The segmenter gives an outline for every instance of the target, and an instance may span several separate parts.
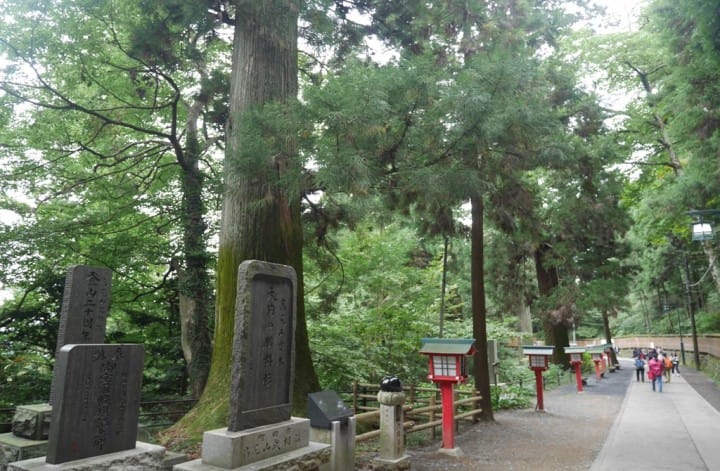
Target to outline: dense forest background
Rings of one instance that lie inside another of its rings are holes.
[[[212,1],[0,0],[3,22],[0,37],[0,286],[5,294],[0,309],[0,405],[45,399],[49,386],[65,272],[73,264],[106,266],[114,272],[107,342],[142,342],[147,348],[143,397],[196,397],[221,388],[226,351],[233,270],[240,259],[257,258],[291,264],[301,276],[300,380],[310,386],[346,391],[354,380],[376,382],[387,373],[415,383],[424,380],[425,362],[417,353],[420,337],[474,337],[480,346],[473,373],[477,386],[487,383],[485,341],[542,341],[561,346],[578,339],[688,332],[693,311],[699,333],[720,333],[720,282],[715,241],[691,241],[691,210],[720,210],[720,1],[647,0],[630,26],[618,28],[591,2],[502,0],[494,2],[335,0]],[[706,223],[720,223],[712,211],[703,213]]]

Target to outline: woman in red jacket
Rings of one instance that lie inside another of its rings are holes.
[[[648,375],[652,381],[652,390],[655,391],[656,389],[656,381],[658,385],[658,391],[662,393],[663,383],[663,369],[664,365],[662,359],[659,359],[658,356],[652,356],[648,362]]]

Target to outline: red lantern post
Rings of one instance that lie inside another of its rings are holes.
[[[428,363],[429,371],[428,378],[439,386],[441,392],[442,414],[442,432],[443,436],[441,452],[457,455],[461,451],[454,445],[454,396],[453,389],[454,385],[464,382],[467,378],[467,370],[466,357],[475,354],[474,339],[445,339],[423,338],[420,353],[428,356]]]
[[[576,377],[577,389],[579,393],[583,392],[581,368],[582,362],[582,354],[587,350],[583,347],[578,347],[574,346],[572,347],[564,347],[564,352],[570,356],[570,363],[574,368]]]
[[[535,372],[537,401],[536,410],[544,411],[543,395],[542,372],[548,369],[549,359],[552,355],[554,350],[554,346],[523,346],[523,354],[528,355],[529,357],[529,366]]]
[[[603,356],[604,350],[603,346],[592,346],[588,348],[588,351],[591,355],[593,363],[594,362],[597,380],[599,381],[602,377],[603,372],[601,366],[602,364],[604,368],[604,363]]]

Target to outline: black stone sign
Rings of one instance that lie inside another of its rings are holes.
[[[342,424],[348,423],[348,418],[353,416],[353,411],[348,408],[336,392],[331,390],[327,390],[309,394],[308,397],[307,416],[310,420],[311,427],[329,430],[332,428],[332,421],[338,421]]]
[[[229,431],[239,431],[259,426],[272,424],[290,419],[295,353],[294,335],[296,319],[296,290],[297,284],[295,271],[289,266],[251,260],[242,263],[239,268],[231,382]]]
[[[106,322],[110,304],[112,271],[106,268],[79,265],[68,268],[66,277],[57,339],[56,356],[64,345],[73,344],[104,343]],[[54,404],[57,377],[54,369],[51,387],[50,404]]]
[[[59,372],[56,402],[53,406],[46,462],[56,464],[135,448],[144,354],[143,345],[119,344],[76,344],[63,346],[56,360],[55,370]]]

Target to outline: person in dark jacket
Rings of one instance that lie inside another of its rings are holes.
[[[636,381],[639,382],[644,382],[645,376],[645,363],[643,359],[638,356],[636,356],[634,362],[635,362],[636,374]]]

